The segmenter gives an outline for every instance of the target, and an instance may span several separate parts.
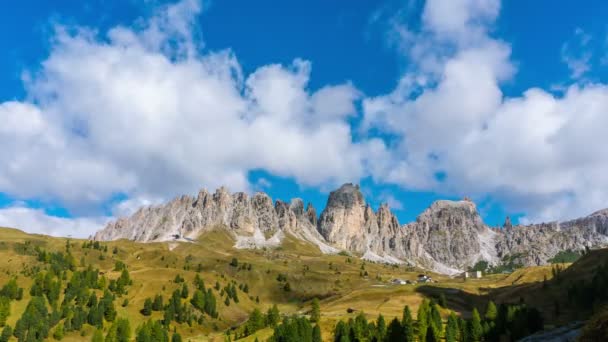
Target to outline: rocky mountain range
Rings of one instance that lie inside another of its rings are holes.
[[[254,248],[279,245],[287,234],[316,245],[324,253],[337,253],[342,250],[351,252],[371,261],[394,263],[407,263],[445,274],[456,274],[483,260],[494,266],[506,259],[525,265],[538,265],[546,263],[560,251],[590,248],[608,245],[608,210],[599,211],[585,217],[565,222],[555,222],[523,226],[513,226],[508,219],[502,229],[491,228],[483,222],[474,203],[469,200],[455,201],[440,200],[434,203],[412,222],[402,225],[387,205],[381,205],[376,212],[366,202],[358,185],[346,184],[330,193],[326,206],[319,217],[315,208],[310,203],[305,206],[301,199],[294,199],[287,203],[279,200],[274,201],[266,194],[261,192],[251,196],[241,192],[232,194],[224,187],[212,193],[202,189],[196,197],[183,196],[163,205],[140,208],[133,216],[113,221],[93,237],[98,240],[128,239],[141,242],[182,240],[191,241],[207,230],[225,229],[235,237],[237,248]]]

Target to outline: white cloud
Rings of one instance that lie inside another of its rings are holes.
[[[424,20],[420,33],[396,26],[405,41],[406,58],[415,64],[404,74],[396,89],[387,95],[364,99],[365,127],[374,127],[401,136],[400,143],[387,152],[391,160],[374,169],[374,175],[378,181],[397,183],[407,187],[462,195],[491,195],[502,200],[510,210],[527,212],[527,221],[561,219],[584,215],[606,206],[608,199],[608,156],[604,148],[608,139],[601,129],[608,126],[608,87],[603,84],[571,84],[560,97],[533,87],[519,97],[506,98],[501,90],[501,82],[511,79],[515,69],[510,59],[510,45],[492,37],[489,32],[500,6],[497,2],[469,1],[428,1],[422,16]],[[445,172],[447,176],[442,182],[434,178],[435,172]]]
[[[591,36],[578,27],[575,31],[573,39],[563,44],[561,50],[561,56],[562,60],[570,70],[572,79],[579,79],[591,70],[591,63],[592,53],[588,45],[591,40]]]
[[[382,203],[386,203],[389,207],[390,208],[394,210],[403,210],[404,206],[402,202],[394,196],[392,194],[385,192],[384,192],[380,194],[379,198]]]
[[[61,202],[78,215],[88,214],[115,194],[125,194],[131,199],[116,208],[118,214],[131,212],[134,202],[138,204],[192,192],[203,186],[212,189],[226,184],[233,190],[247,190],[251,188],[247,177],[249,170],[262,169],[279,176],[293,177],[302,185],[327,185],[349,180],[356,181],[368,173],[366,160],[370,150],[383,150],[380,140],[353,142],[348,116],[357,114],[354,103],[362,96],[350,83],[324,86],[316,92],[308,89],[311,67],[309,62],[297,59],[290,65],[263,65],[249,75],[244,75],[236,56],[230,51],[204,51],[195,18],[202,8],[198,0],[184,0],[175,4],[162,7],[153,18],[139,21],[134,29],[122,26],[113,28],[106,33],[83,27],[57,27],[49,55],[38,70],[25,76],[28,101],[0,103],[0,121],[9,123],[0,127],[0,165],[0,191],[19,198],[39,198]]]
[[[42,209],[34,209],[19,205],[0,209],[0,227],[4,227],[17,228],[29,233],[36,233],[54,236],[70,236],[82,238],[87,238],[100,229],[108,222],[109,218],[103,217],[96,217],[90,218],[86,217],[78,218],[64,218],[47,215]]]

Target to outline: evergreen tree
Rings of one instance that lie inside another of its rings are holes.
[[[429,309],[429,304],[428,300],[424,299],[418,310],[417,320],[418,322],[418,337],[419,341],[426,341],[426,337],[428,325],[429,313],[430,307]]]
[[[197,289],[194,293],[192,298],[191,298],[190,302],[193,306],[194,307],[202,312],[204,312],[205,306],[205,296],[201,290]]]
[[[93,334],[92,337],[91,342],[104,342],[104,338],[103,333],[101,329],[96,329]]]
[[[140,311],[142,315],[146,316],[150,316],[152,312],[152,301],[150,298],[146,298],[144,305],[141,311]]]
[[[163,296],[159,294],[156,294],[153,302],[152,309],[155,311],[161,311],[163,307]]]
[[[110,293],[106,291],[102,299],[100,300],[99,307],[102,308],[102,311],[104,319],[108,322],[112,322],[115,320],[117,313],[114,304],[113,297]]]
[[[323,341],[320,328],[318,324],[316,324],[313,329],[312,334],[312,342],[323,342]]]
[[[12,328],[8,325],[6,325],[2,331],[2,333],[0,336],[0,342],[8,342],[10,338],[13,333]]]
[[[394,318],[389,324],[387,330],[385,341],[390,342],[399,342],[404,341],[405,337],[401,324],[397,318]]]
[[[6,323],[7,318],[10,314],[10,301],[9,297],[4,296],[0,296],[0,327],[3,327]]]
[[[126,318],[117,318],[111,326],[105,339],[105,342],[129,342],[131,338],[131,332],[129,320]]]
[[[415,341],[415,334],[413,321],[411,313],[409,306],[406,305],[404,308],[402,318],[402,325],[405,338],[405,341]]]
[[[468,322],[467,337],[468,341],[475,341],[473,342],[481,341],[483,334],[483,328],[482,330],[480,315],[475,307],[472,312],[472,316],[470,321]]]
[[[439,339],[441,338],[441,332],[443,331],[442,324],[442,320],[440,314],[439,309],[437,304],[433,304],[431,307],[430,316],[430,325],[433,330],[434,338]]]
[[[3,296],[8,298],[12,300],[21,300],[23,289],[19,287],[17,283],[16,278],[12,277],[0,290],[0,296]]]
[[[212,317],[217,317],[216,300],[216,299],[211,289],[208,289],[205,296],[205,312]]]
[[[485,312],[485,319],[489,321],[493,321],[496,320],[498,314],[496,306],[493,301],[489,301]]]
[[[463,341],[464,342],[469,340],[468,335],[468,333],[467,322],[461,317],[458,318],[459,336],[459,341]]]
[[[189,294],[189,292],[187,284],[183,284],[181,292],[181,297],[185,299],[186,298],[188,298]]]
[[[310,318],[310,321],[313,322],[318,323],[320,319],[320,307],[318,298],[314,298],[312,301],[312,310]]]
[[[436,331],[437,331],[433,325],[429,325],[431,326],[428,326],[426,336],[426,342],[438,342],[442,339],[438,336],[437,337]]]
[[[51,320],[48,311],[44,298],[39,296],[33,296],[21,317],[17,322],[15,327],[14,336],[18,338],[19,341],[41,341],[47,338],[49,333],[49,324]]]
[[[445,338],[446,342],[455,342],[459,341],[459,335],[458,320],[454,312],[451,312],[449,316],[448,317],[447,324],[445,330]]]
[[[272,308],[268,309],[268,311],[266,317],[266,325],[267,325],[271,327],[275,327],[279,322],[280,317],[280,313],[278,308],[276,304],[274,304]]]
[[[349,336],[349,330],[345,323],[343,321],[339,321],[334,328],[334,342],[340,342],[344,340],[350,341]]]
[[[379,314],[376,325],[376,334],[378,341],[383,341],[385,337],[387,332],[387,328],[385,320],[382,314]]]
[[[182,339],[180,334],[176,332],[174,333],[173,333],[172,337],[171,342],[182,342]]]
[[[265,327],[265,320],[263,315],[259,309],[255,308],[250,315],[245,327],[247,336],[248,335],[252,334],[255,332]]]
[[[55,329],[53,334],[53,338],[56,340],[62,340],[62,339],[64,336],[64,325],[61,323],[59,323]]]

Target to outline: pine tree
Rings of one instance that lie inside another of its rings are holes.
[[[437,331],[433,325],[429,326],[428,325],[426,336],[426,342],[438,342],[442,339],[437,335],[436,331]]]
[[[459,335],[458,320],[454,312],[451,312],[449,316],[448,317],[447,324],[445,330],[445,336],[446,342],[457,342],[459,339]]]
[[[415,341],[415,334],[412,316],[411,313],[409,306],[405,305],[403,312],[402,321],[402,325],[405,338],[405,341]]]
[[[109,330],[108,334],[106,337],[106,342],[129,342],[131,338],[131,332],[129,320],[126,318],[118,318],[112,325]]]
[[[181,292],[181,297],[185,299],[186,298],[188,298],[189,294],[189,292],[187,284],[183,284]]]
[[[104,337],[101,329],[96,329],[92,336],[91,342],[104,342]]]
[[[263,328],[264,328],[265,322],[264,316],[258,308],[255,308],[250,315],[250,316],[246,324],[246,328],[247,332],[248,335],[252,334],[257,331]]]
[[[480,316],[476,308],[474,308],[472,312],[472,316],[470,321],[468,323],[468,330],[467,335],[469,341],[476,341],[474,342],[481,341],[481,340],[483,333],[483,329],[482,329]]]
[[[146,316],[150,316],[152,312],[152,301],[150,298],[146,298],[144,305],[141,311],[140,311],[142,315]]]
[[[3,327],[6,323],[7,318],[10,314],[10,300],[8,297],[4,296],[0,296],[0,327]]]
[[[182,342],[182,339],[180,334],[176,332],[174,333],[173,333],[172,337],[171,342]]]
[[[161,311],[163,307],[163,296],[159,294],[157,294],[154,299],[153,303],[152,308],[154,311]]]
[[[2,331],[2,333],[0,336],[0,342],[8,342],[13,333],[12,328],[8,325],[6,325]]]
[[[323,341],[320,328],[318,324],[316,324],[313,329],[312,336],[312,342],[323,342]]]
[[[274,327],[278,324],[280,317],[280,313],[278,308],[276,304],[274,304],[272,308],[268,309],[268,311],[266,317],[266,325],[271,326],[269,327]]]
[[[310,318],[310,321],[313,322],[318,323],[320,319],[320,307],[318,298],[314,298],[312,301],[312,310]]]
[[[62,339],[64,336],[64,325],[61,323],[59,323],[55,329],[53,334],[53,338],[56,340],[62,340]]]
[[[461,317],[458,318],[459,337],[459,341],[467,341],[469,340],[468,336],[468,332],[467,321],[466,321]]]
[[[442,320],[440,314],[439,309],[437,304],[433,304],[431,307],[430,316],[430,325],[434,332],[434,338],[439,339],[441,338],[442,328]]]
[[[429,311],[429,302],[425,299],[424,299],[418,310],[417,320],[418,322],[418,337],[419,341],[426,341],[426,337],[428,325]]]
[[[397,318],[394,318],[389,324],[387,328],[387,331],[385,341],[390,342],[400,342],[405,340],[403,339],[405,339],[403,330],[401,324]]]
[[[382,314],[379,314],[379,315],[376,322],[376,328],[377,334],[376,334],[378,341],[382,341],[385,337],[387,332],[387,328],[385,320]]]
[[[496,306],[493,301],[489,301],[485,312],[485,319],[489,321],[495,321],[497,317],[497,310]]]

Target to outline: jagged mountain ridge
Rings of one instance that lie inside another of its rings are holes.
[[[302,199],[293,199],[288,203],[278,200],[274,202],[267,194],[261,192],[251,196],[241,192],[232,194],[222,187],[212,194],[202,189],[196,197],[182,196],[164,205],[142,208],[128,218],[121,218],[109,224],[93,237],[97,240],[113,240],[123,238],[143,242],[153,241],[186,240],[195,238],[203,232],[221,227],[235,235],[237,249],[279,245],[284,235],[289,234],[316,245],[325,253],[334,253],[344,250],[360,254],[366,259],[391,263],[406,262],[442,273],[453,274],[466,269],[482,259],[496,265],[504,256],[511,256],[524,265],[542,265],[559,252],[568,249],[576,250],[608,244],[608,210],[598,211],[586,217],[561,223],[555,222],[524,226],[513,226],[507,221],[504,229],[493,229],[484,224],[472,201],[437,201],[417,217],[416,221],[402,225],[386,204],[375,211],[366,203],[358,185],[346,184],[330,193],[326,206],[317,219],[316,209],[309,203],[305,208]]]

